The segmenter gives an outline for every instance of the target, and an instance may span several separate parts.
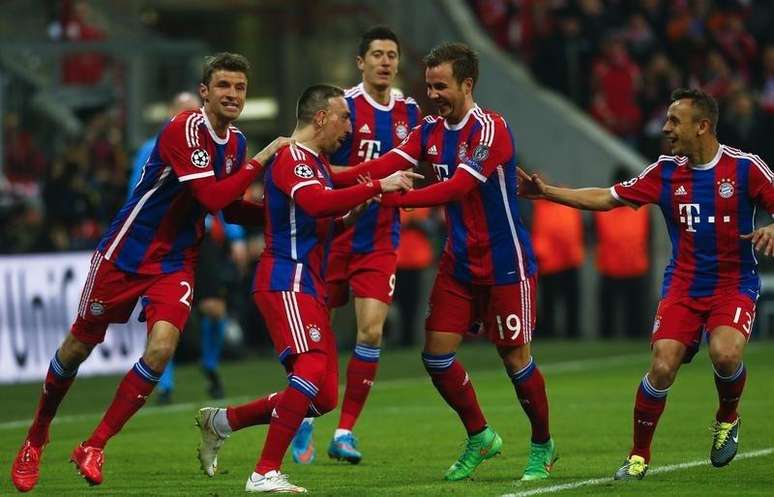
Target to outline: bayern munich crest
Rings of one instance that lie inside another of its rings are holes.
[[[406,123],[402,121],[400,121],[395,124],[395,134],[399,140],[404,140],[408,135],[408,127]]]
[[[316,325],[312,324],[311,324],[306,327],[311,340],[316,343],[320,342],[322,335],[319,329]]]
[[[652,334],[656,333],[660,327],[661,323],[661,316],[656,316],[653,327],[652,332]]]
[[[722,198],[727,199],[733,196],[734,192],[734,184],[735,182],[729,179],[722,179],[718,182],[719,186],[718,189],[718,193]]]
[[[89,308],[89,312],[94,316],[100,316],[104,314],[105,308],[104,303],[98,300],[90,301]]]
[[[460,161],[465,161],[467,158],[467,143],[464,142],[459,145],[458,152],[458,157]]]
[[[234,159],[232,156],[227,156],[225,162],[225,171],[227,175],[231,173],[233,167]]]
[[[314,172],[311,167],[305,164],[299,164],[295,166],[294,172],[297,176],[304,179],[309,179],[314,177]]]
[[[191,158],[191,162],[195,167],[202,168],[206,168],[209,164],[210,160],[209,155],[206,150],[202,149],[197,149],[192,152]]]

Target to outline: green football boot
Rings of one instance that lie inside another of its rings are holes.
[[[530,442],[530,448],[527,465],[525,467],[521,481],[529,481],[547,479],[549,476],[554,464],[558,459],[558,457],[553,439],[549,439],[546,443],[540,444]]]
[[[502,438],[492,429],[488,426],[484,431],[468,438],[464,452],[459,458],[446,472],[444,478],[450,481],[457,481],[470,477],[476,468],[484,461],[500,454],[502,446]]]

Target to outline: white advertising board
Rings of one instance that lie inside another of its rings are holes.
[[[40,380],[45,377],[51,358],[69,329],[76,315],[83,286],[89,271],[91,252],[34,255],[0,256],[0,383],[8,383]],[[128,323],[110,326],[104,343],[97,347],[79,369],[79,376],[126,372],[143,353],[146,337],[145,323],[137,322],[138,305]]]

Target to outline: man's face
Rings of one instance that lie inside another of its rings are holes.
[[[357,56],[357,64],[358,68],[362,73],[364,82],[376,88],[385,89],[392,85],[398,72],[399,58],[398,46],[393,40],[372,40],[366,53],[363,57]]]
[[[334,97],[329,100],[329,105],[326,111],[322,111],[321,121],[322,139],[320,146],[321,150],[327,154],[331,154],[339,148],[352,131],[349,108],[344,97]]]
[[[457,122],[464,117],[466,96],[472,89],[472,81],[469,79],[464,80],[461,84],[457,82],[453,75],[453,70],[451,62],[446,62],[434,67],[428,67],[425,74],[427,91],[428,97],[435,106],[440,115],[451,122]]]
[[[200,85],[200,93],[202,98],[205,102],[205,107],[216,116],[225,120],[232,121],[236,120],[241,113],[245,102],[247,85],[247,78],[244,73],[224,70],[215,70],[212,75],[208,85]]]
[[[703,121],[695,119],[694,110],[690,99],[681,99],[674,102],[669,106],[665,123],[662,129],[662,133],[670,145],[671,154],[681,156],[688,155],[696,148]]]

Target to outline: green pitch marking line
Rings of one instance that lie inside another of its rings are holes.
[[[594,486],[604,484],[608,484],[613,481],[612,475],[604,478],[599,478],[584,480],[572,483],[549,486],[526,491],[504,494],[499,497],[527,497],[537,495],[555,493],[587,486]],[[683,463],[664,466],[649,469],[648,475],[673,472],[676,471],[710,464],[709,459],[702,459]],[[774,447],[737,454],[735,460],[747,459],[766,456],[774,454]],[[620,485],[630,485],[633,483],[627,482],[621,482]]]

